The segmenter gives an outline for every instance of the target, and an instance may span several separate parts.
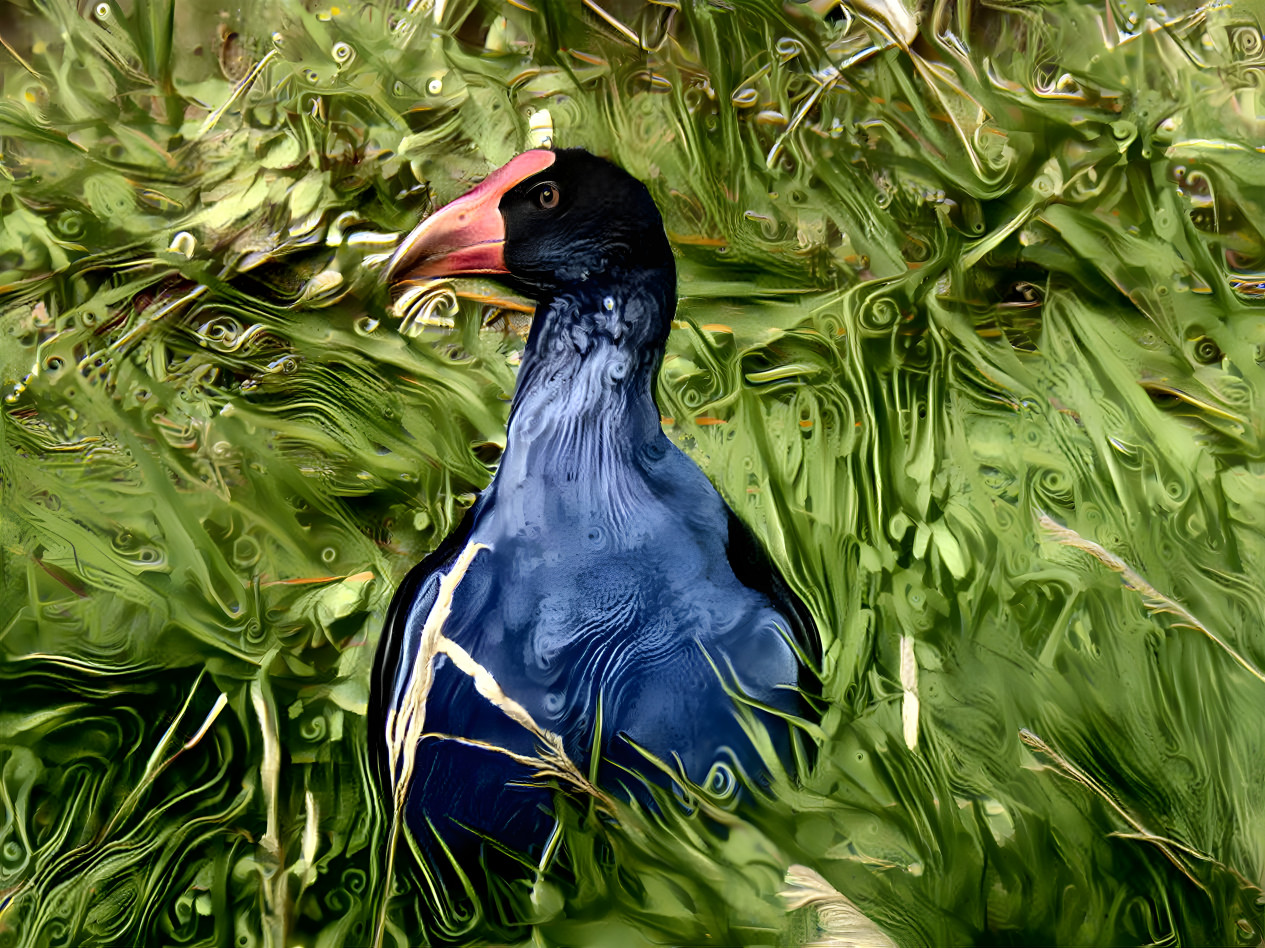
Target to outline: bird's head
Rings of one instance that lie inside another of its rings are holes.
[[[405,238],[388,265],[386,277],[391,283],[410,283],[442,277],[481,275],[491,277],[538,301],[548,299],[569,287],[608,283],[642,271],[668,271],[674,280],[673,258],[659,213],[645,185],[615,165],[581,149],[526,151],[493,173],[471,191],[432,214]]]

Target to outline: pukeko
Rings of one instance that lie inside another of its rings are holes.
[[[494,477],[453,534],[409,573],[394,598],[376,656],[370,703],[371,744],[385,799],[399,811],[429,865],[441,876],[456,864],[466,873],[500,849],[538,859],[555,825],[552,790],[523,759],[537,753],[540,735],[523,725],[524,715],[559,738],[566,755],[608,793],[648,802],[647,781],[670,789],[675,781],[648,754],[693,782],[736,798],[767,774],[741,720],[735,694],[743,694],[786,761],[794,738],[785,716],[804,716],[802,656],[818,654],[818,635],[803,605],[698,467],[664,436],[654,388],[676,304],[676,270],[661,218],[646,186],[624,171],[584,150],[528,150],[421,223],[403,242],[386,268],[391,283],[478,274],[491,276],[537,302],[512,404],[506,446]]]

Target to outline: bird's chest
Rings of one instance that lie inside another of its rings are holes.
[[[594,521],[551,532],[549,539],[476,530],[472,540],[488,545],[455,592],[448,635],[496,680],[501,692],[527,710],[542,728],[561,734],[568,743],[586,741],[599,704],[608,711],[620,706],[622,696],[648,675],[670,668],[682,652],[714,633],[717,602],[726,596],[715,587],[706,549],[655,524],[636,539],[617,533],[610,524]],[[447,727],[464,733],[485,728],[504,738],[503,722],[476,689],[472,678],[448,662],[437,668],[436,685],[446,699]]]
[[[607,524],[594,522],[566,532],[553,530],[547,542],[535,537],[499,537],[489,542],[482,579],[454,599],[454,614],[464,617],[456,634],[497,663],[539,682],[550,682],[575,670],[592,675],[610,675],[619,669],[608,667],[662,649],[662,639],[684,633],[707,597],[691,597],[708,573],[704,551],[683,538],[672,541],[652,532],[636,543]]]

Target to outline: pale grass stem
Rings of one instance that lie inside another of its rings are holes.
[[[250,681],[251,701],[260,725],[262,740],[261,785],[266,811],[266,830],[259,843],[267,857],[260,866],[263,886],[265,916],[263,928],[265,943],[277,948],[284,948],[287,925],[285,916],[286,902],[282,889],[286,875],[280,871],[281,855],[278,809],[280,766],[280,745],[274,708],[261,677]],[[261,675],[269,663],[266,659],[261,665]]]
[[[1178,617],[1180,625],[1200,632],[1220,648],[1245,670],[1261,682],[1265,683],[1265,675],[1251,663],[1178,602],[1160,592],[1122,559],[1091,540],[1084,538],[1073,530],[1058,523],[1046,514],[1038,511],[1040,525],[1058,542],[1089,553],[1109,568],[1121,575],[1126,587],[1142,595],[1148,609],[1153,613],[1166,613]]]
[[[1040,737],[1026,728],[1020,728],[1019,737],[1030,748],[1043,754],[1055,764],[1057,771],[1085,787],[1099,797],[1123,820],[1134,830],[1135,834],[1113,834],[1141,840],[1154,844],[1182,874],[1201,890],[1207,892],[1206,886],[1198,879],[1178,856],[1176,851],[1179,850],[1198,859],[1221,866],[1217,860],[1184,844],[1151,832],[1135,817],[1126,810],[1098,781],[1062,756]],[[1240,874],[1234,872],[1242,881],[1247,882]]]
[[[507,696],[490,672],[471,657],[460,645],[442,634],[450,615],[456,590],[479,552],[489,548],[486,544],[471,542],[460,553],[449,572],[439,577],[439,588],[423,627],[417,656],[401,706],[388,715],[386,736],[393,797],[390,829],[387,846],[386,893],[380,904],[373,945],[380,948],[385,931],[387,902],[407,794],[413,773],[417,746],[425,738],[446,739],[500,753],[536,770],[534,775],[560,779],[612,806],[608,798],[592,785],[566,754],[559,736],[541,727],[520,703]],[[476,740],[425,732],[426,703],[434,680],[434,661],[440,654],[447,656],[459,670],[471,677],[478,693],[536,737],[542,747],[538,757],[517,754],[504,748]]]
[[[238,98],[251,86],[262,71],[280,53],[276,48],[268,52],[235,86],[226,101],[219,107],[210,113],[196,134],[195,139],[200,138],[210,131]]]
[[[816,914],[820,937],[803,948],[896,948],[896,943],[889,937],[848,898],[839,892],[819,873],[805,865],[793,864],[787,868],[785,876],[786,888],[779,893],[789,912],[812,906]]]
[[[115,810],[110,821],[98,836],[99,845],[105,845],[120,822],[133,812],[146,788],[181,754],[197,745],[210,729],[227,704],[227,696],[221,693],[195,734],[170,756],[163,759],[163,754],[188,710],[204,674],[199,673],[182,707],[155,747],[137,784],[120,805]],[[34,887],[36,883],[29,879],[0,894],[0,923],[7,909],[17,901],[17,897]],[[0,781],[0,800],[11,812],[15,804],[9,797],[5,785]],[[79,847],[71,853],[72,857],[90,850],[91,846]],[[74,667],[70,660],[61,663]]]
[[[908,749],[912,751],[917,748],[919,728],[919,708],[917,663],[914,651],[914,639],[909,636],[900,636],[900,678],[903,692],[902,713],[903,737]]]

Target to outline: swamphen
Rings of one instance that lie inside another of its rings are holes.
[[[422,668],[438,633],[460,646],[538,726],[559,736],[567,755],[586,774],[597,746],[597,784],[614,794],[648,800],[642,778],[670,788],[673,780],[647,760],[647,753],[724,796],[762,778],[765,768],[740,721],[734,692],[749,698],[783,760],[789,758],[792,737],[783,715],[803,715],[800,652],[816,654],[817,636],[806,610],[704,475],[663,433],[653,390],[676,303],[675,264],[659,213],[646,187],[621,169],[582,150],[533,150],[520,155],[409,233],[387,267],[391,282],[476,274],[489,275],[537,301],[510,414],[507,443],[495,476],[452,535],[408,575],[394,598],[376,657],[370,705],[371,740],[387,801],[404,785],[402,816],[429,863],[442,875],[453,861],[468,873],[496,847],[538,858],[555,824],[551,791],[526,764],[491,747],[528,757],[539,749],[537,737],[478,690],[479,684],[448,652]],[[415,749],[410,781],[401,763]]]

